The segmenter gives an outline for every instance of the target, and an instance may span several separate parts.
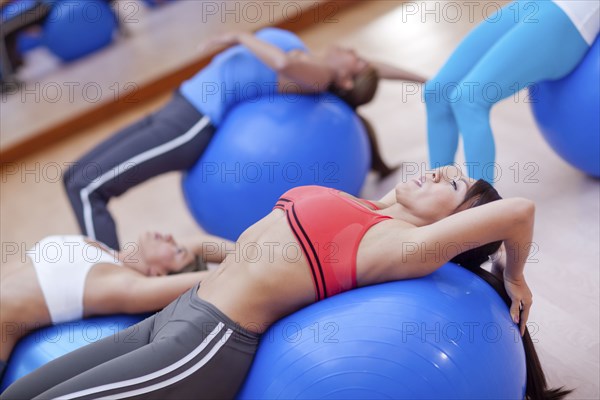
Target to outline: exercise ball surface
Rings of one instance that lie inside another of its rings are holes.
[[[453,264],[447,264],[426,278],[393,282],[352,290],[314,304],[282,319],[263,334],[255,359],[244,385],[237,396],[241,399],[524,399],[526,379],[525,355],[518,328],[512,323],[507,305],[488,284],[470,272]]]
[[[13,350],[0,386],[0,392],[4,390],[15,381],[53,360],[77,349],[123,330],[139,322],[148,316],[146,313],[141,315],[117,315],[97,317],[54,325],[42,328],[31,333],[21,339]]]
[[[0,10],[0,22],[5,23],[5,22],[14,18],[18,18],[22,15],[32,11],[32,10],[36,5],[36,0],[14,0],[4,4]]]
[[[1,10],[1,23],[5,23],[9,20],[19,18],[27,13],[31,13],[37,4],[36,0],[15,0],[4,5]],[[16,33],[17,37],[17,50],[19,54],[22,54],[33,49],[41,44],[41,35],[38,33],[32,33],[30,28],[25,28]]]
[[[111,43],[113,39],[113,35],[118,26],[116,16],[105,0],[83,0],[75,2],[64,1],[55,3],[44,25],[43,36],[44,43],[52,53],[64,61],[68,62],[85,56]]]
[[[363,124],[353,111],[340,99],[330,94],[313,95],[279,95],[261,98],[253,102],[240,103],[231,110],[217,130],[201,159],[184,177],[183,190],[188,206],[198,223],[209,233],[234,240],[248,227],[269,213],[279,197],[293,187],[305,185],[318,185],[336,188],[357,196],[370,167],[370,147]]]
[[[574,167],[594,177],[600,178],[600,39],[596,38],[592,46],[578,67],[564,78],[554,81],[545,81],[533,86],[530,90],[533,111],[538,125],[548,143],[559,156]]]
[[[22,54],[32,50],[42,45],[43,39],[41,33],[37,32],[31,32],[25,31],[18,34],[17,39],[17,50]]]

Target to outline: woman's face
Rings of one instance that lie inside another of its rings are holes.
[[[452,166],[447,166],[435,170],[429,171],[422,176],[406,182],[402,182],[397,185],[395,189],[396,193],[396,201],[415,216],[422,220],[426,224],[430,224],[438,221],[456,212],[457,207],[462,203],[468,190],[474,181],[463,175],[459,168]]]
[[[339,87],[346,90],[351,90],[353,87],[353,83],[354,77],[368,66],[368,63],[363,59],[358,56],[354,50],[335,46],[328,49],[326,57],[326,61],[335,73],[334,83]]]
[[[194,256],[184,247],[179,247],[170,234],[165,235],[155,232],[146,232],[140,236],[138,243],[140,259],[144,267],[145,274],[148,276],[163,276],[173,272],[177,272],[181,270],[192,261]]]

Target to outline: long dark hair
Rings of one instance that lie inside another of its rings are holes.
[[[333,84],[327,89],[331,92],[339,97],[347,104],[354,109],[364,126],[369,140],[371,152],[371,169],[377,173],[380,179],[387,177],[400,167],[391,167],[386,164],[381,155],[375,132],[370,122],[355,110],[360,106],[368,103],[374,98],[379,82],[379,76],[375,68],[368,66],[354,77],[353,82],[353,88],[349,90],[342,89]]]
[[[546,378],[530,335],[527,328],[522,338],[526,359],[527,378],[526,387],[526,400],[560,400],[573,391],[561,388],[548,389]],[[490,256],[497,252],[503,242],[499,241],[487,244],[471,249],[456,256],[451,261],[474,273],[488,283],[500,296],[507,305],[511,307],[511,300],[506,290],[502,279],[482,268],[481,264],[488,260]],[[501,199],[500,195],[490,184],[483,180],[478,180],[467,192],[463,201],[459,207],[467,206],[471,208]]]

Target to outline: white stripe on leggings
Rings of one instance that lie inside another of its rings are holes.
[[[202,343],[186,356],[178,361],[166,367],[152,373],[123,381],[111,383],[87,389],[57,397],[56,400],[65,400],[74,399],[80,397],[93,395],[101,392],[119,389],[134,385],[140,384],[163,376],[183,366],[194,358],[207,347],[210,343],[224,328],[224,324],[220,321],[217,327],[201,342]],[[108,398],[114,399],[128,397],[138,394],[160,389],[183,379],[199,369],[209,361],[227,341],[232,334],[232,330],[228,329],[224,335],[203,358],[194,365],[185,371],[169,379],[151,386],[127,392],[112,395]]]
[[[163,154],[190,141],[210,123],[208,116],[204,116],[185,133],[170,141],[164,143],[154,148],[150,149],[131,158],[114,167],[103,174],[80,191],[80,198],[82,202],[85,228],[87,236],[93,240],[97,239],[93,221],[89,195],[106,182],[118,176],[122,173],[128,170],[127,165],[131,164],[136,165]]]
[[[108,397],[103,397],[99,400],[123,399],[124,398],[136,396],[155,391],[176,383],[194,373],[201,368],[212,359],[212,358],[225,344],[234,331],[228,329],[223,337],[209,352],[206,356],[193,366],[189,368],[181,373],[166,380],[147,387],[144,387],[126,392],[111,395]]]

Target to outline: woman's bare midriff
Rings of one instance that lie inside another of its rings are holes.
[[[27,258],[25,262],[8,271],[3,271],[0,286],[0,306],[1,336],[0,357],[7,356],[18,339],[37,328],[51,324],[49,312],[31,260]]]
[[[254,332],[262,333],[273,323],[282,317],[308,305],[315,301],[315,291],[308,264],[295,237],[290,229],[284,211],[275,210],[242,234],[238,240],[235,252],[230,253],[216,271],[202,281],[197,295],[201,298],[211,303],[244,328]]]

